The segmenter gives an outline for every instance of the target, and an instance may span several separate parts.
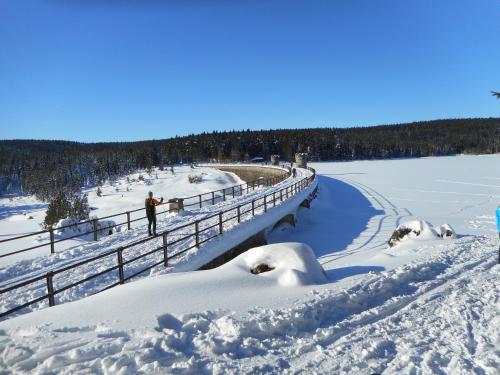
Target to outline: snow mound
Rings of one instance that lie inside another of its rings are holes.
[[[94,228],[92,223],[87,221],[82,221],[81,223],[78,219],[72,218],[67,218],[59,220],[54,229],[54,233],[58,239],[69,238],[81,234],[86,233],[88,238],[86,239],[91,239],[93,235]],[[111,220],[96,220],[96,228],[98,233],[98,237],[101,237],[113,234],[113,233],[120,232],[121,228],[116,225],[115,221]]]
[[[279,285],[286,286],[297,286],[314,284],[318,284],[326,282],[326,275],[322,267],[318,262],[314,253],[308,245],[301,243],[281,243],[277,244],[267,245],[251,249],[221,267],[228,268],[238,267],[254,274],[258,277],[263,277],[276,280]]]
[[[444,224],[439,227],[435,227],[429,222],[422,220],[412,220],[404,223],[398,226],[388,241],[389,247],[393,247],[401,242],[409,240],[430,240],[442,238],[452,238],[456,237],[456,233],[449,224]]]

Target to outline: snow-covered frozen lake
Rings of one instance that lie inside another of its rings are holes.
[[[296,228],[284,224],[269,235],[269,240],[277,247],[250,252],[216,270],[161,275],[140,280],[82,300],[38,311],[0,323],[0,368],[7,371],[72,373],[76,372],[117,373],[258,373],[433,374],[498,374],[500,331],[500,268],[497,264],[498,235],[495,228],[495,210],[500,202],[500,155],[486,155],[376,161],[312,163],[319,176],[320,193],[309,209],[300,209]],[[457,238],[407,241],[389,249],[386,242],[399,223],[414,219],[425,220],[437,226],[447,222],[456,230]],[[322,277],[310,257],[300,258],[302,247],[282,242],[302,242],[309,246],[326,272]],[[253,276],[247,267],[264,261],[278,268],[267,273]]]
[[[387,242],[392,232],[401,222],[414,219],[423,219],[437,226],[449,223],[459,235],[492,235],[496,234],[495,209],[500,203],[500,155],[481,155],[409,159],[328,163],[311,163],[319,175],[321,192],[314,204],[314,214],[304,213],[297,229],[275,233],[271,238],[272,242],[291,241],[305,242],[313,248],[325,269],[337,268],[354,264],[389,267],[392,262],[397,266],[401,260],[386,255]]]

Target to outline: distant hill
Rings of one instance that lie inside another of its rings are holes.
[[[290,160],[296,152],[308,152],[311,160],[319,161],[372,159],[452,155],[465,153],[476,154],[500,153],[500,118],[475,118],[438,120],[404,124],[349,128],[323,128],[217,132],[158,140],[131,142],[101,143],[82,143],[63,141],[37,140],[0,140],[0,193],[21,192],[35,194],[45,201],[61,190],[78,191],[81,186],[98,184],[141,168],[147,169],[173,163],[211,160],[232,161],[248,160],[259,155],[268,160],[271,154],[280,154],[283,160]]]

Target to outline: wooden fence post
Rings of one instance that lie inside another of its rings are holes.
[[[199,220],[195,221],[195,245],[198,249],[199,247]]]
[[[97,224],[97,219],[93,219],[93,229],[94,241],[98,241]]]
[[[49,303],[50,308],[51,307],[55,305],[54,291],[53,284],[53,273],[54,272],[50,271],[46,274],[47,294],[48,299]]]
[[[50,244],[51,254],[53,254],[55,253],[54,238],[54,234],[52,226],[49,230]]]
[[[168,265],[168,261],[167,238],[167,233],[168,233],[167,231],[163,233],[163,247],[164,263],[164,267],[167,267]]]
[[[124,248],[120,247],[117,249],[118,267],[119,283],[122,284],[124,284],[124,278],[123,259],[123,249]]]

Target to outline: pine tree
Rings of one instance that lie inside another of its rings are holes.
[[[72,197],[71,208],[68,216],[78,220],[85,220],[89,218],[90,208],[88,204],[88,198],[87,194],[81,195],[83,196],[75,195]]]
[[[67,217],[71,210],[71,204],[68,200],[63,192],[60,192],[50,201],[43,224],[46,228],[50,228],[60,220]]]

